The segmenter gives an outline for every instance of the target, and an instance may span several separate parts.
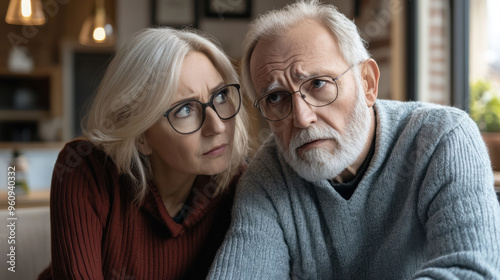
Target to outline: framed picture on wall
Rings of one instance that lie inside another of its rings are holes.
[[[153,25],[162,26],[168,26],[176,28],[180,28],[187,27],[197,28],[198,23],[197,8],[197,0],[151,0],[151,17]]]
[[[205,0],[205,13],[206,17],[221,18],[219,19],[228,18],[250,18],[252,5],[251,0]]]

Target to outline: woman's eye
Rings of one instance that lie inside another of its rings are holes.
[[[228,90],[226,89],[222,89],[224,90],[219,91],[215,96],[213,100],[214,103],[218,104],[222,104],[226,102],[228,97]]]
[[[174,116],[174,117],[179,118],[186,118],[190,116],[193,111],[193,106],[192,108],[191,104],[185,104],[181,106],[180,107],[179,109],[175,111]]]

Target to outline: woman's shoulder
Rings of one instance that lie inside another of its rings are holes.
[[[99,148],[87,139],[82,137],[83,138],[76,138],[66,143],[62,150],[60,151],[58,156],[57,163],[65,165],[69,167],[76,167],[80,166],[85,163],[91,161],[95,163],[95,161],[104,163],[110,160],[106,154],[103,150]]]
[[[68,154],[73,156],[86,157],[103,151],[99,149],[90,141],[87,138],[83,137],[78,137],[68,141],[60,152],[60,154],[64,154],[64,155]]]
[[[65,181],[69,183],[76,180],[89,180],[91,176],[96,179],[115,175],[118,176],[118,173],[112,159],[107,156],[106,153],[88,140],[84,138],[76,138],[66,143],[62,150],[60,151],[54,167],[53,176],[53,183],[58,181],[61,182]]]

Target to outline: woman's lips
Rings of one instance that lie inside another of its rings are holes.
[[[224,145],[217,146],[215,147],[211,150],[203,154],[205,156],[214,156],[212,157],[218,156],[224,153],[227,147],[227,144],[222,144]]]

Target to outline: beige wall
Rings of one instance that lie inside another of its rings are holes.
[[[204,11],[203,7],[198,7],[200,15],[199,23],[199,29],[212,35],[220,41],[228,55],[234,58],[239,58],[241,55],[241,43],[246,32],[250,19],[212,18],[208,18],[203,15]],[[129,36],[143,28],[148,27],[151,21],[151,14],[150,1],[122,0],[117,0],[117,24],[119,32],[118,45],[122,44]],[[252,17],[254,18],[268,10],[276,8],[280,8],[295,1],[285,0],[277,0],[273,1],[263,0],[252,0]],[[340,11],[351,17],[353,16],[354,6],[353,1],[347,0],[331,0],[322,2],[335,4]]]

